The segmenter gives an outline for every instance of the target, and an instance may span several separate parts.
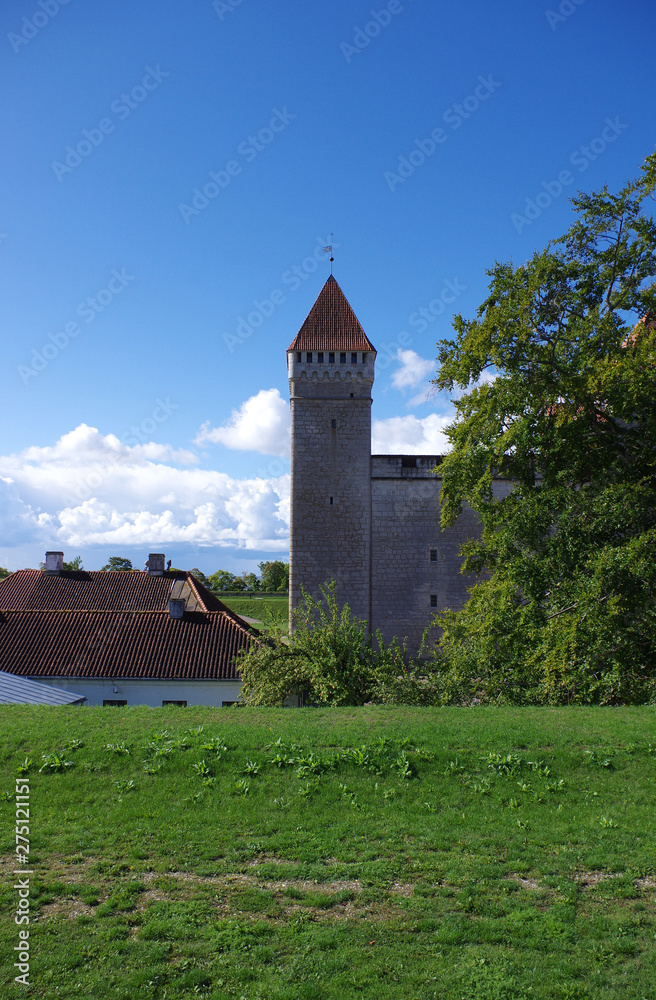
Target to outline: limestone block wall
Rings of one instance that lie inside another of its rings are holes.
[[[370,482],[371,382],[355,378],[363,390],[350,389],[351,380],[337,380],[330,378],[315,383],[310,397],[303,396],[301,380],[291,383],[291,414],[292,438],[290,533],[290,610],[301,602],[301,586],[317,597],[322,583],[335,578],[339,603],[348,602],[354,615],[370,620],[371,496]]]
[[[462,607],[468,597],[467,588],[475,582],[474,575],[461,575],[459,550],[465,539],[478,535],[480,528],[476,514],[466,507],[453,527],[442,531],[440,527],[440,478],[430,470],[440,461],[437,456],[372,456],[372,629],[380,629],[387,642],[394,636],[407,637],[409,652],[414,653],[418,650],[424,630],[438,610]],[[501,494],[509,485],[499,481],[494,492]],[[431,596],[436,605],[431,607]]]

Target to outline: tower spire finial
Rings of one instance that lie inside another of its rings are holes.
[[[333,265],[334,261],[333,250],[333,240],[335,234],[331,233],[331,244],[323,247],[323,253],[330,252],[331,256],[329,258],[331,266],[331,276],[333,273]]]

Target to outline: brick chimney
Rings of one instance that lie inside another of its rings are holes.
[[[64,553],[56,551],[46,551],[45,568],[45,573],[49,575],[58,575],[63,571]]]
[[[165,554],[157,553],[150,553],[146,566],[149,575],[158,576],[163,576],[165,569]]]

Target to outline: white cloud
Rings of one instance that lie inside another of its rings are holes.
[[[220,427],[212,428],[208,422],[202,425],[195,439],[195,444],[219,443],[232,450],[244,450],[279,456],[288,456],[290,452],[290,413],[288,403],[283,400],[278,389],[261,390],[255,395],[246,400],[238,410],[233,410],[230,419]]]
[[[443,415],[431,414],[421,419],[411,415],[374,421],[372,429],[372,453],[377,454],[418,454],[435,455],[444,454],[452,448],[443,430],[453,421],[453,415]]]
[[[206,546],[219,546],[284,551],[288,545],[289,476],[283,475],[237,480],[219,471],[188,467],[198,459],[191,452],[177,451],[165,445],[141,444],[128,447],[113,435],[101,435],[97,429],[81,425],[47,448],[32,447],[0,459],[0,512],[4,545],[14,547],[28,540],[78,548],[97,545],[162,545],[175,542]]]
[[[398,348],[396,358],[402,365],[392,374],[392,385],[402,391],[409,388],[414,388],[422,384],[430,373],[435,370],[435,362],[420,357],[415,351]]]

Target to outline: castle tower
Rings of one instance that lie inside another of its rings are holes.
[[[290,613],[302,600],[301,588],[318,598],[321,585],[335,578],[339,604],[348,603],[353,614],[371,622],[371,398],[376,353],[334,277],[330,275],[287,353],[291,414],[290,607]]]

